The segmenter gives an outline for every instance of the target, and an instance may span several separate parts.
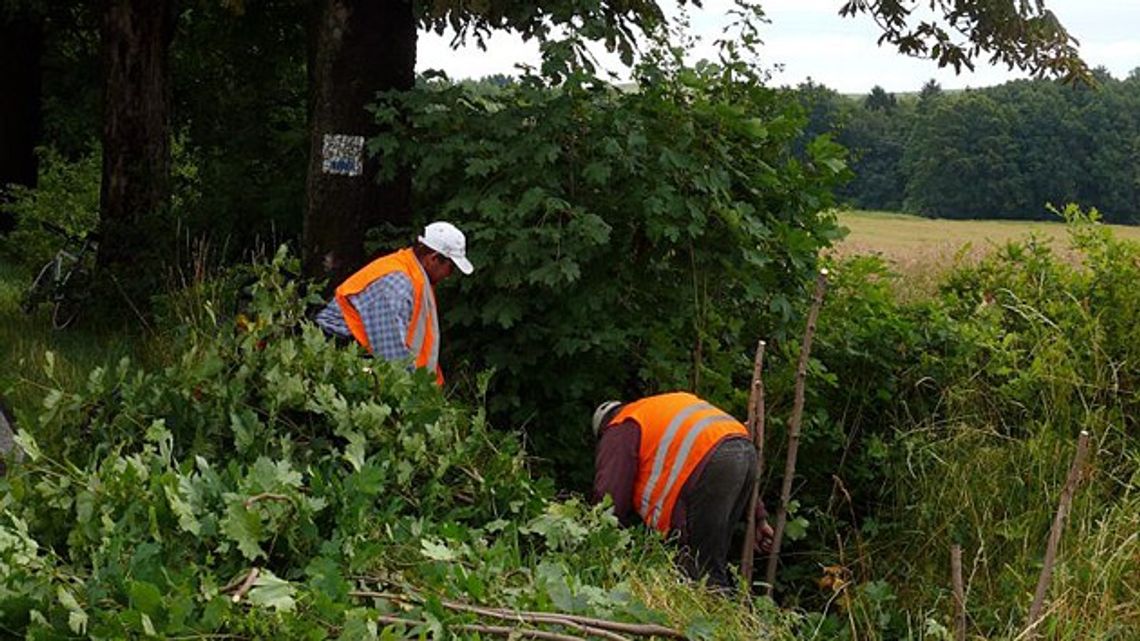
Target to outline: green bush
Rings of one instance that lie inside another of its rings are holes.
[[[744,409],[738,390],[745,388],[756,339],[785,336],[804,282],[811,279],[817,251],[836,235],[829,188],[847,175],[841,149],[822,136],[811,143],[802,157],[791,149],[804,121],[800,107],[789,97],[765,87],[741,67],[703,64],[693,68],[663,64],[640,69],[638,91],[624,92],[590,78],[572,74],[555,89],[531,75],[492,94],[432,81],[414,91],[389,96],[373,109],[386,132],[369,143],[391,173],[410,165],[418,211],[455,221],[466,231],[477,272],[442,294],[448,351],[469,358],[469,371],[493,370],[487,409],[507,423],[527,425],[536,453],[554,460],[567,484],[584,487],[589,473],[588,413],[600,400],[687,388],[733,409]]]
[[[893,292],[894,277],[873,258],[840,263],[819,323],[805,429],[795,487],[806,532],[786,552],[797,561],[780,573],[786,603],[833,613],[815,622],[839,638],[906,639],[942,634],[953,612],[947,572],[950,545],[962,545],[967,565],[971,627],[986,638],[1015,638],[1021,631],[1060,491],[1080,429],[1092,433],[1092,461],[1077,499],[1051,591],[1053,612],[1045,625],[1049,638],[1127,638],[1140,616],[1129,594],[1131,575],[1120,559],[1140,553],[1130,516],[1137,508],[1137,365],[1135,316],[1140,309],[1140,246],[1113,238],[1097,217],[1070,206],[1063,213],[1069,222],[1073,253],[1061,253],[1033,238],[1011,243],[980,263],[956,268],[933,300],[902,303]],[[773,436],[769,461],[782,461],[782,417],[788,402],[789,372],[778,367],[770,377]],[[820,567],[841,567],[845,588],[819,590]],[[768,487],[779,487],[781,466],[769,463]]]
[[[48,260],[63,243],[63,239],[42,227],[41,222],[52,223],[72,234],[81,236],[93,230],[98,220],[101,164],[101,151],[96,147],[76,160],[68,160],[48,146],[38,149],[40,173],[37,187],[33,189],[16,185],[10,186],[10,199],[2,204],[5,210],[15,215],[18,227],[0,241],[0,251],[13,261],[29,268],[37,268]]]
[[[724,638],[781,633],[783,620],[738,614],[709,628],[709,614],[725,610],[697,586],[684,585],[659,537],[647,531],[621,529],[604,506],[588,508],[575,499],[555,503],[550,481],[532,477],[516,433],[490,429],[483,409],[447,401],[427,373],[363,358],[359,350],[336,348],[303,315],[308,297],[284,274],[296,263],[280,252],[271,265],[261,266],[241,318],[215,322],[207,311],[197,329],[175,333],[170,365],[156,369],[124,361],[92,372],[80,389],[50,389],[40,411],[21,424],[20,438],[29,458],[0,480],[0,630],[29,638],[212,635],[363,638],[377,633],[376,616],[392,613],[424,624],[390,627],[383,638],[438,636],[450,626],[478,618],[442,607],[445,599],[530,609],[548,609],[681,626]],[[261,572],[241,604],[230,597],[252,567]],[[396,599],[350,593],[360,590],[401,594],[416,604],[405,611]],[[53,381],[54,358],[48,357],[46,376]]]

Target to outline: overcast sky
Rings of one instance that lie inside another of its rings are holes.
[[[763,26],[762,64],[767,67],[782,65],[782,71],[775,71],[772,84],[797,84],[808,77],[843,93],[864,93],[877,84],[893,92],[917,91],[925,81],[933,77],[946,89],[989,86],[1024,75],[978,61],[976,72],[957,75],[950,69],[939,69],[933,62],[904,57],[892,48],[875,46],[879,32],[869,17],[842,18],[837,15],[843,0],[766,0],[761,3],[771,23]],[[1140,0],[1046,0],[1046,4],[1080,42],[1080,53],[1091,66],[1104,66],[1118,79],[1140,66]],[[537,47],[509,34],[497,34],[489,41],[487,52],[471,46],[455,51],[448,47],[450,36],[420,33],[417,69],[442,69],[453,78],[476,78],[495,73],[516,74],[515,65],[520,62],[538,64]],[[725,10],[733,5],[730,0],[705,0],[703,9],[690,9],[691,31],[705,43],[697,49],[697,57],[713,57],[711,41],[719,36],[726,21]],[[599,56],[606,67],[622,74],[621,67],[613,57]],[[671,0],[661,0],[662,7],[671,7]]]

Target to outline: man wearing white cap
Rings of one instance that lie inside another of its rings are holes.
[[[335,296],[317,316],[315,320],[325,333],[345,342],[356,341],[376,357],[388,360],[406,360],[435,372],[438,385],[445,381],[438,362],[440,337],[437,309],[433,285],[450,276],[455,267],[465,274],[471,274],[474,268],[466,257],[465,235],[451,223],[438,221],[426,225],[415,246],[376,259],[351,276],[336,288]]]

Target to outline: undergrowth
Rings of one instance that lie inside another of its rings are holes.
[[[757,617],[681,578],[666,546],[651,533],[620,528],[605,506],[586,506],[577,499],[555,500],[552,482],[532,476],[517,433],[489,428],[483,407],[446,399],[427,375],[334,346],[302,316],[309,298],[283,272],[290,259],[283,253],[261,268],[241,317],[228,318],[210,308],[207,322],[178,332],[180,348],[164,367],[142,367],[130,359],[92,370],[78,386],[61,381],[54,356],[46,357],[44,376],[50,385],[37,412],[28,412],[18,436],[28,458],[0,482],[0,631],[29,638],[228,635],[232,638],[408,638],[473,635],[459,627],[480,618],[445,607],[447,600],[530,610],[549,610],[676,627],[694,638],[787,637],[791,617],[770,609]],[[381,625],[380,616],[399,616],[406,624]]]
[[[241,316],[221,301],[237,292],[233,285],[213,284],[170,299],[162,358],[74,361],[28,335],[20,399],[22,438],[32,457],[0,485],[0,624],[5,632],[37,638],[84,634],[97,637],[202,635],[391,638],[461,634],[477,617],[449,610],[444,601],[570,612],[675,626],[696,638],[953,639],[949,548],[963,547],[968,639],[1025,639],[1025,618],[1041,566],[1044,547],[1079,430],[1090,431],[1093,445],[1061,544],[1040,636],[1051,639],[1134,639],[1140,626],[1140,448],[1137,444],[1140,248],[1113,236],[1090,215],[1070,207],[1065,212],[1078,262],[1028,237],[978,262],[951,270],[934,295],[921,299],[898,294],[901,277],[873,258],[853,258],[837,264],[817,332],[792,517],[773,601],[758,597],[750,610],[683,580],[672,564],[669,547],[649,532],[619,529],[603,507],[590,507],[533,471],[521,435],[487,419],[488,374],[448,398],[427,378],[331,345],[301,317],[308,297],[287,275],[285,255],[258,268],[249,306]],[[796,350],[793,340],[771,345],[767,489],[778,487]],[[255,566],[261,575],[237,604],[232,597]],[[402,616],[415,624],[384,627],[380,616]]]

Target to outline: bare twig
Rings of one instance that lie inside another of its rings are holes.
[[[763,467],[763,453],[765,422],[764,391],[762,377],[763,360],[766,343],[762,339],[758,344],[755,356],[748,411],[748,429],[757,453],[757,468],[751,492],[747,515],[747,524],[741,560],[741,575],[744,586],[742,591],[746,595],[751,593],[754,556],[754,548],[756,540],[756,510],[759,498],[759,489]]]
[[[238,589],[234,593],[232,597],[233,603],[238,603],[249,590],[256,580],[260,571],[258,567],[253,567]]]
[[[586,641],[584,637],[533,629],[513,627],[489,626],[474,624],[453,624],[448,627],[452,629],[491,635],[504,636],[514,638],[527,638],[542,639],[550,641]],[[375,615],[379,622],[387,624],[401,624],[410,626],[427,625],[428,621],[409,619],[385,615]]]
[[[795,471],[803,409],[805,401],[805,385],[808,362],[812,340],[816,326],[816,322],[826,288],[828,271],[822,268],[817,278],[812,303],[809,311],[804,338],[796,373],[794,405],[788,428],[788,443],[786,463],[780,501],[778,508],[774,535],[766,570],[767,595],[771,596],[774,590],[776,570],[787,517],[787,506],[790,499],[791,488]]]
[[[272,501],[290,503],[291,499],[287,496],[279,494],[267,493],[261,493],[248,498],[244,501],[244,505],[247,509],[256,503],[263,501]]]
[[[954,544],[951,548],[951,568],[953,591],[956,605],[955,628],[955,641],[966,641],[966,609],[965,596],[962,573],[962,550],[960,545]]]
[[[1035,634],[1033,630],[1039,622],[1041,611],[1050,583],[1057,550],[1067,516],[1069,512],[1073,496],[1078,485],[1088,448],[1089,433],[1083,429],[1079,435],[1077,447],[1060,499],[1059,505],[1051,528],[1042,569],[1028,616],[1027,625],[1028,636],[1032,638]]]
[[[582,626],[589,628],[588,633],[604,637],[603,632],[617,632],[642,636],[656,636],[679,639],[688,639],[683,633],[674,629],[654,624],[635,624],[562,613],[513,610],[505,608],[478,606],[444,600],[440,600],[441,605],[446,608],[496,618],[534,624],[557,624],[575,627]],[[355,597],[377,598],[406,603],[420,603],[424,600],[418,597],[383,592],[363,591],[353,591],[348,594]]]

